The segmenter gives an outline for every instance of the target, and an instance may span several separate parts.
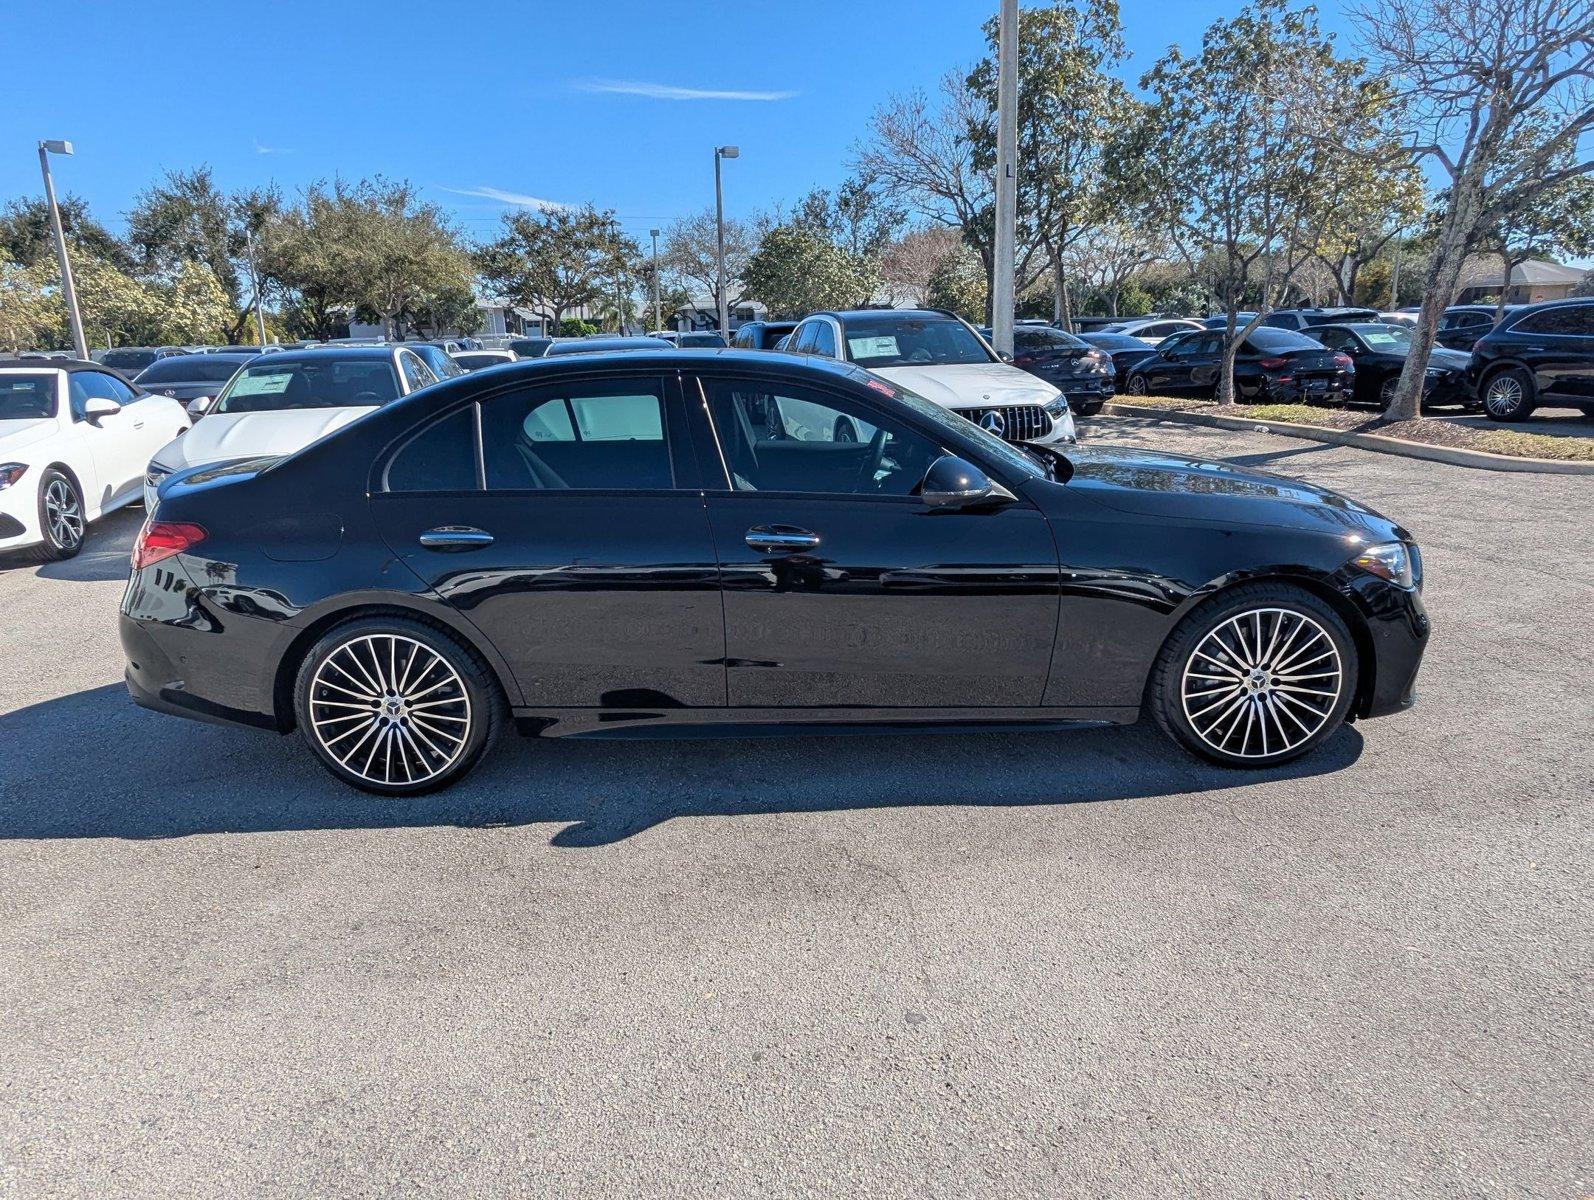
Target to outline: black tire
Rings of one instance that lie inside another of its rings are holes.
[[[297,670],[294,692],[294,711],[301,736],[331,774],[359,790],[390,796],[418,795],[447,788],[472,770],[498,735],[508,714],[503,695],[488,667],[454,635],[435,623],[398,616],[359,618],[330,629],[309,651]],[[370,705],[370,721],[361,722],[361,709]]]
[[[1149,394],[1148,383],[1143,375],[1136,373],[1131,373],[1127,380],[1125,390],[1128,395],[1137,396],[1145,396]]]
[[[840,414],[833,422],[832,441],[839,443],[855,443],[860,440],[856,426],[850,417]]]
[[[1493,373],[1484,380],[1480,395],[1486,417],[1498,421],[1523,421],[1530,417],[1537,404],[1534,381],[1530,373],[1519,367],[1511,366]]]
[[[58,469],[50,468],[40,478],[37,506],[43,541],[31,551],[35,561],[60,561],[75,557],[81,550],[86,537],[87,524],[83,498],[80,489],[71,478]]]
[[[1379,386],[1377,404],[1379,411],[1387,411],[1397,389],[1400,373],[1396,371],[1386,375]]]
[[[1240,586],[1202,603],[1180,622],[1160,651],[1147,684],[1146,704],[1159,725],[1172,739],[1197,756],[1225,766],[1255,768],[1273,767],[1311,752],[1340,728],[1354,700],[1359,665],[1354,641],[1339,614],[1312,593],[1285,583],[1262,582]],[[1253,638],[1261,650],[1248,660],[1237,651],[1226,665],[1209,655],[1223,645],[1248,646]],[[1330,686],[1327,675],[1314,675],[1326,667],[1335,671],[1332,696],[1312,694]],[[1258,684],[1258,671],[1266,675],[1266,684]]]

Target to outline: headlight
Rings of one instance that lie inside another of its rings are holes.
[[[1069,404],[1066,395],[1060,395],[1044,406],[1045,411],[1052,416],[1059,416],[1069,412]]]
[[[1447,369],[1430,367],[1426,369],[1425,374],[1429,379],[1438,379],[1443,378],[1450,373]]]
[[[0,491],[8,488],[16,483],[27,470],[27,465],[22,463],[0,464]]]
[[[173,468],[154,462],[150,462],[144,480],[146,486],[152,489],[158,488],[161,482],[173,472]]]
[[[1369,546],[1358,554],[1353,560],[1356,565],[1403,588],[1412,589],[1417,583],[1412,556],[1403,543],[1391,542]]]

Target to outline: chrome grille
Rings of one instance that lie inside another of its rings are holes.
[[[1052,418],[1040,404],[960,409],[959,414],[974,423],[990,429],[984,418],[993,413],[1000,417],[1002,427],[998,435],[1006,440],[1014,442],[1043,437],[1051,433],[1052,427]]]

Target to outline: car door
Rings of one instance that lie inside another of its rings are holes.
[[[1517,321],[1511,328],[1511,353],[1527,364],[1534,372],[1536,386],[1541,397],[1552,404],[1558,400],[1584,402],[1594,398],[1594,304],[1549,308]]]
[[[1200,334],[1183,343],[1187,349],[1188,390],[1203,392],[1215,391],[1221,367],[1224,337],[1216,334]]]
[[[151,410],[135,402],[137,394],[122,380],[102,371],[69,372],[70,407],[75,429],[93,460],[96,480],[93,487],[82,480],[90,512],[105,510],[139,495],[148,458],[161,443],[153,442],[157,432],[150,423]],[[90,398],[108,399],[123,407],[116,413],[91,420],[86,417],[85,405]]]
[[[946,451],[934,434],[874,402],[863,387],[824,387],[750,375],[705,373],[685,385],[703,401],[694,419],[705,468],[708,512],[723,576],[728,703],[733,707],[945,709],[1037,706],[1044,695],[1059,598],[1056,548],[1047,521],[1025,501],[981,511],[930,510],[913,494],[931,463]],[[844,428],[858,431],[857,442],[835,437]]]
[[[587,371],[555,380],[513,384],[434,419],[393,451],[373,492],[372,509],[384,537],[397,556],[492,642],[509,665],[526,705],[538,708],[630,708],[724,706],[725,694],[723,616],[713,543],[674,375],[642,371],[622,376]]]

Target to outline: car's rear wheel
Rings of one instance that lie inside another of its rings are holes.
[[[1490,376],[1485,382],[1482,400],[1486,416],[1498,421],[1516,421],[1528,419],[1535,406],[1534,383],[1528,372],[1518,367],[1507,367]]]
[[[503,698],[487,669],[459,640],[435,625],[402,617],[377,617],[356,620],[332,629],[313,646],[300,666],[295,685],[295,713],[303,737],[331,773],[359,789],[386,795],[414,795],[446,788],[470,771],[492,743],[503,720]]]
[[[1148,701],[1160,726],[1185,748],[1215,763],[1240,767],[1266,767],[1289,761],[1313,750],[1340,728],[1353,700],[1358,668],[1356,649],[1345,623],[1331,607],[1310,593],[1286,584],[1260,583],[1235,588],[1194,610],[1174,631],[1158,656],[1148,688]]]
[[[1146,378],[1139,374],[1131,374],[1128,378],[1125,389],[1127,394],[1135,396],[1144,396],[1148,394],[1148,383]]]
[[[65,560],[76,556],[82,548],[86,533],[86,519],[83,499],[77,485],[60,470],[52,468],[45,471],[40,480],[38,512],[43,539],[34,556],[43,561]]]

